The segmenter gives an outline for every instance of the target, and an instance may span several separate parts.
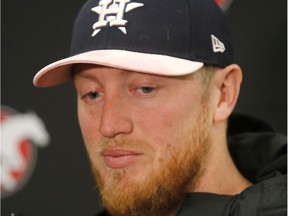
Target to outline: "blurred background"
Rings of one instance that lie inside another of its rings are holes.
[[[36,89],[31,82],[37,71],[51,62],[64,58],[68,55],[73,21],[80,7],[84,4],[84,0],[62,1],[57,0],[41,1],[32,0],[18,1],[2,1],[2,35],[1,108],[1,122],[12,137],[17,133],[9,128],[12,119],[19,123],[25,123],[28,118],[26,125],[32,121],[37,122],[42,131],[24,131],[17,141],[19,143],[22,166],[13,171],[13,179],[5,179],[2,172],[1,193],[2,216],[21,215],[28,216],[93,215],[98,212],[101,208],[97,192],[94,185],[77,120],[76,98],[73,86],[71,82],[52,88]],[[235,111],[255,116],[269,122],[282,133],[287,134],[287,0],[272,1],[266,0],[235,0],[230,4],[226,5],[226,14],[231,30],[235,47],[235,62],[241,66],[244,74],[244,78],[240,98]],[[16,164],[9,163],[3,169]]]

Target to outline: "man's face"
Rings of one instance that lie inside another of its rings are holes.
[[[81,129],[99,190],[104,204],[110,213],[120,215],[151,215],[172,210],[178,206],[187,191],[192,190],[200,174],[200,168],[209,146],[209,106],[207,97],[203,97],[204,93],[203,85],[200,79],[191,75],[180,77],[168,77],[144,74],[111,68],[88,65],[79,65],[76,67],[75,84],[78,95],[78,115]]]

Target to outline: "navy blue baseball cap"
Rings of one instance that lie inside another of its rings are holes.
[[[40,87],[44,87],[56,85],[65,82],[71,78],[71,71],[74,64],[94,64],[145,73],[168,76],[179,76],[189,74],[198,70],[204,65],[213,65],[221,67],[225,67],[232,63],[233,59],[233,48],[229,30],[223,12],[213,0],[88,0],[81,9],[75,21],[72,36],[70,57],[55,62],[45,67],[36,74],[34,78],[34,85]]]

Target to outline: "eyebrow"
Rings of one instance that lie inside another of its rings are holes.
[[[73,71],[75,72],[71,75],[73,79],[83,78],[86,79],[96,81],[97,79],[96,77],[90,74],[84,73],[83,71],[77,72]]]
[[[74,79],[78,77],[90,79],[95,79],[95,77],[92,77],[94,76],[88,74],[84,74],[84,72],[82,71],[76,71],[76,66],[79,64],[75,64],[71,67],[70,71],[70,75],[72,79]]]

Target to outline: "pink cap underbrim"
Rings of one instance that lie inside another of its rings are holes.
[[[128,70],[137,72],[167,76],[177,76],[186,75],[195,72],[203,66],[203,62],[192,61],[164,55],[142,53],[122,50],[96,50],[69,57],[55,62],[45,67],[36,74],[33,81],[35,86],[40,87],[44,87],[53,86],[65,82],[71,78],[71,67],[75,64],[93,64]]]

